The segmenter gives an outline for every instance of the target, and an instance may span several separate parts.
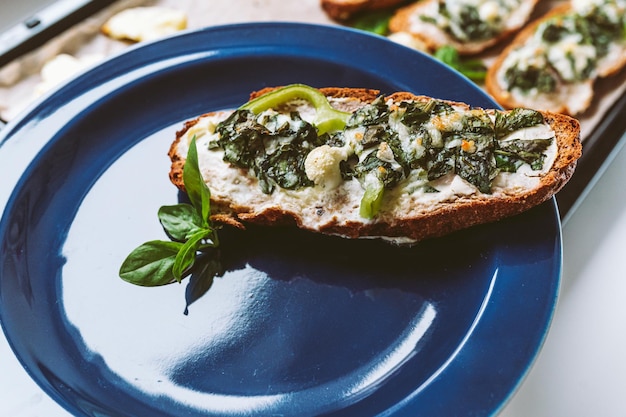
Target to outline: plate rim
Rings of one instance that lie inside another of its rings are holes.
[[[204,34],[225,31],[237,31],[243,28],[249,30],[276,30],[276,28],[287,30],[295,29],[339,33],[346,33],[362,39],[370,39],[375,42],[390,42],[377,35],[368,34],[354,29],[307,23],[283,22],[256,22],[252,23],[240,23],[216,26],[195,30],[184,31],[169,38],[154,41],[144,44],[134,45],[125,50],[113,55],[102,63],[85,71],[47,94],[31,105],[18,117],[7,124],[0,132],[0,157],[3,153],[3,149],[12,144],[11,140],[17,135],[24,124],[34,119],[40,109],[44,108],[60,96],[67,95],[75,88],[80,87],[86,78],[121,60],[132,59],[133,54],[141,54],[153,48],[165,48],[168,44],[186,37],[200,37]],[[489,412],[497,413],[502,409],[513,395],[526,376],[535,360],[544,342],[551,323],[558,295],[562,270],[562,239],[561,226],[556,201],[553,197],[549,202],[543,204],[553,214],[555,223],[556,257],[557,261],[552,300],[546,311],[547,318],[534,352],[530,356],[530,361],[524,365],[519,376],[505,397],[500,401],[498,407]],[[75,411],[65,398],[35,378],[18,353],[14,351],[19,361],[29,375],[37,384],[45,392],[64,408],[71,412]],[[2,208],[2,215],[0,219],[0,225],[3,223],[12,198],[10,195]],[[32,154],[33,158],[28,163],[33,162],[49,143],[44,141],[37,144],[42,147]],[[2,314],[0,314],[0,323],[12,349],[14,349],[11,339],[7,333]],[[11,187],[10,194],[16,190],[21,180],[21,174],[19,180]],[[477,91],[486,96],[477,86],[473,86]],[[402,48],[409,49],[399,45],[392,48]],[[435,60],[424,55],[423,58]],[[411,406],[410,401],[405,407]],[[0,204],[2,196],[0,192]]]

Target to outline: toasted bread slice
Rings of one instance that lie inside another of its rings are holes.
[[[384,9],[394,7],[406,2],[406,0],[320,0],[320,5],[327,15],[334,20],[343,21],[348,19],[357,13],[367,11],[381,10]]]
[[[590,106],[594,95],[594,83],[596,79],[610,76],[619,72],[626,64],[626,39],[622,38],[611,43],[606,54],[598,58],[595,67],[589,74],[574,78],[569,62],[578,62],[590,54],[597,56],[597,52],[577,38],[576,44],[554,43],[552,48],[539,40],[539,31],[545,31],[544,26],[547,22],[556,22],[560,26],[565,19],[577,15],[571,3],[565,3],[556,7],[524,28],[496,59],[488,70],[485,82],[486,89],[503,107],[510,108],[523,106],[573,115],[581,114]],[[554,81],[554,88],[550,91],[542,91],[536,87],[542,83],[536,81],[532,82],[533,88],[528,91],[508,85],[505,75],[508,68],[521,68],[535,66],[548,71]],[[569,61],[565,54],[555,54],[568,48],[574,48],[569,51],[577,60]],[[559,70],[565,64],[565,69]]]
[[[262,191],[258,178],[249,170],[224,161],[224,149],[209,145],[221,136],[216,127],[234,112],[229,110],[205,114],[187,122],[178,133],[168,153],[172,161],[170,179],[179,189],[184,190],[182,175],[186,155],[190,141],[196,139],[200,169],[211,191],[213,220],[239,227],[248,223],[264,225],[281,225],[290,224],[308,230],[350,238],[380,238],[399,244],[411,244],[423,239],[444,235],[463,228],[500,219],[520,213],[551,198],[569,179],[581,154],[578,122],[571,117],[545,112],[539,125],[520,131],[520,138],[530,139],[536,136],[552,138],[542,166],[536,172],[526,165],[515,173],[499,171],[493,180],[491,189],[484,193],[456,174],[449,173],[431,180],[420,179],[415,170],[408,174],[392,188],[385,190],[379,212],[371,218],[363,218],[358,206],[364,194],[363,182],[355,178],[333,177],[339,181],[315,181],[307,186],[293,189],[276,188],[270,193]],[[321,88],[321,92],[326,96],[333,107],[352,112],[370,104],[384,102],[392,112],[411,103],[418,105],[437,103],[442,106],[451,106],[448,112],[430,119],[427,129],[458,122],[465,115],[488,115],[493,122],[497,111],[476,109],[462,103],[438,100],[405,92],[396,93],[382,99],[376,90],[342,88]],[[307,103],[300,102],[277,110],[287,115],[297,108],[305,120],[308,114]],[[321,155],[331,157],[330,171],[339,169],[342,158],[331,159],[344,148],[334,147],[332,152]],[[383,152],[382,142],[375,156],[381,158],[394,158]],[[252,99],[272,90],[251,94]],[[352,137],[362,140],[357,128]],[[403,127],[395,124],[395,129],[402,131]],[[460,147],[474,143],[468,140]],[[307,157],[307,161],[315,152],[311,151]],[[401,134],[407,141],[410,136]],[[422,140],[411,137],[416,143]],[[431,132],[432,137],[437,137],[436,132]],[[348,128],[343,134],[348,137]],[[321,150],[326,145],[315,148]]]
[[[406,32],[423,41],[432,51],[446,45],[452,45],[461,55],[468,55],[477,54],[496,44],[521,28],[528,20],[538,0],[527,0],[509,1],[502,4],[496,0],[488,0],[480,2],[459,1],[433,0],[421,0],[399,9],[390,20],[389,28],[392,33]],[[459,21],[462,17],[454,18],[454,16],[467,16],[465,7],[470,7],[476,18],[482,22],[482,27],[489,27],[487,31],[475,22]],[[446,8],[447,12],[443,14],[441,8]],[[509,3],[509,8],[503,6]]]

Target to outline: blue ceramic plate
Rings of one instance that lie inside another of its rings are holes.
[[[249,92],[263,87],[299,82],[317,86],[375,87],[385,93],[402,90],[489,107],[496,105],[469,81],[427,57],[376,36],[340,28],[286,23],[233,25],[192,32],[129,50],[76,78],[32,107],[25,116],[5,128],[0,139],[0,207],[5,207],[0,226],[0,315],[6,336],[20,361],[38,384],[72,414],[90,416],[214,416],[269,415],[396,416],[488,415],[497,411],[517,387],[541,346],[553,311],[561,270],[560,227],[554,200],[519,216],[428,241],[409,249],[372,241],[351,241],[289,229],[257,228],[244,232],[222,231],[225,272],[209,287],[187,282],[158,288],[140,288],[124,282],[117,276],[120,263],[133,248],[148,240],[165,238],[155,213],[161,205],[176,203],[180,197],[168,179],[169,162],[166,153],[182,122],[206,111],[235,107],[246,101]]]

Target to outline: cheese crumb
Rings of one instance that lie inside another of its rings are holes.
[[[40,71],[41,81],[35,87],[35,95],[39,96],[44,94],[70,78],[86,68],[102,60],[104,57],[98,54],[88,55],[78,58],[68,54],[59,54],[44,64]]]
[[[383,161],[391,163],[395,162],[395,160],[393,152],[389,145],[385,142],[381,142],[378,149],[376,154],[377,158]]]
[[[500,4],[496,1],[487,1],[480,5],[478,9],[479,15],[481,20],[487,22],[496,22],[500,15]]]
[[[305,163],[305,172],[308,178],[314,183],[328,189],[336,188],[343,182],[340,167],[340,162],[348,159],[348,151],[344,148],[336,147],[332,147],[328,145],[323,145],[313,149],[307,156]]]
[[[457,196],[470,196],[476,194],[477,190],[474,186],[459,176],[455,175],[452,180],[450,184],[450,189],[453,194]]]
[[[425,42],[414,36],[408,32],[396,32],[387,36],[388,39],[394,42],[407,47],[420,51],[428,53],[429,49]]]
[[[156,7],[137,7],[126,9],[112,16],[102,27],[102,31],[111,38],[129,40],[138,42],[151,40],[169,35],[181,30],[187,29],[187,17],[184,12],[168,8]]]

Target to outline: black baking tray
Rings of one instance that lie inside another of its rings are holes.
[[[36,11],[22,21],[11,27],[1,34],[0,43],[0,67],[1,67],[24,54],[33,50],[77,23],[92,15],[103,8],[115,2],[117,0],[60,0],[53,3],[48,6]]]
[[[561,218],[565,221],[578,204],[610,162],[615,153],[623,146],[626,139],[626,94],[623,94],[605,114],[593,131],[583,139],[583,152],[575,172],[571,179],[556,196]]]

